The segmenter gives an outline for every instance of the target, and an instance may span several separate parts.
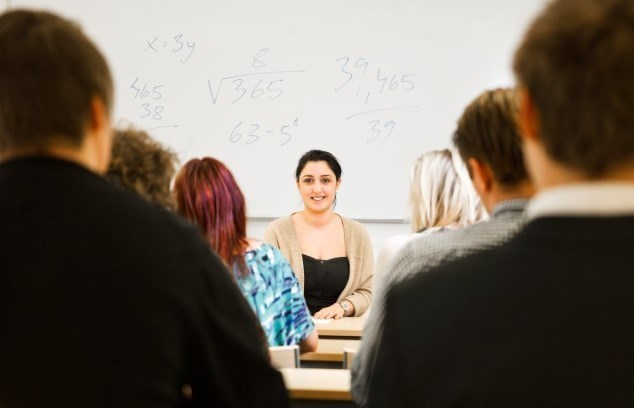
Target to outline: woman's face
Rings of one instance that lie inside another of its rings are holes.
[[[341,180],[337,180],[333,171],[331,170],[326,161],[308,161],[301,172],[298,183],[298,187],[306,210],[314,212],[319,212],[330,211],[334,201]]]

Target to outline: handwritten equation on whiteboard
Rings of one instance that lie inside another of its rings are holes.
[[[165,51],[170,52],[179,58],[181,63],[186,63],[191,57],[194,51],[196,44],[195,40],[191,42],[186,38],[180,32],[172,37],[168,36],[164,37],[156,36],[150,40],[146,40],[146,45],[144,52],[156,53],[165,52]]]
[[[335,93],[350,91],[360,99],[367,106],[370,100],[378,100],[379,104],[383,96],[390,94],[407,93],[415,90],[415,74],[408,72],[390,72],[379,66],[372,65],[365,57],[356,57],[344,56],[336,59],[340,72],[339,79],[334,88]],[[393,133],[397,125],[396,119],[383,116],[386,111],[394,112],[405,109],[418,109],[418,106],[391,106],[376,109],[366,110],[347,116],[347,120],[355,118],[366,121],[368,132],[366,142],[371,143],[378,141],[388,141]]]
[[[244,142],[245,145],[249,145],[260,140],[263,137],[268,137],[272,136],[279,140],[279,145],[284,146],[292,140],[292,136],[293,128],[299,126],[299,119],[297,118],[292,121],[278,127],[271,126],[268,130],[266,126],[258,123],[254,123],[246,124],[241,121],[234,127],[229,136],[230,143],[237,143]]]
[[[164,96],[172,88],[165,82],[152,82],[139,73],[128,85],[128,96],[135,102],[136,110],[133,114],[137,119],[143,120],[149,130],[170,127],[179,127],[177,123],[170,122],[170,113],[166,108]],[[192,57],[196,48],[196,42],[188,38],[182,33],[165,35],[157,35],[151,38],[146,38],[144,42],[143,55],[149,55],[168,54],[183,64],[187,63]]]
[[[301,74],[307,72],[302,69],[268,71],[266,59],[270,48],[262,48],[253,56],[250,68],[257,70],[223,77],[214,81],[208,78],[207,83],[211,104],[227,103],[233,105],[245,100],[253,100],[272,101],[283,97],[285,93],[285,81],[289,75]],[[299,126],[299,118],[296,117],[285,123],[279,124],[268,123],[264,124],[245,121],[239,121],[229,133],[228,139],[232,143],[243,143],[247,145],[268,141],[272,141],[280,146],[284,146],[292,141],[295,132]]]
[[[271,100],[277,99],[285,94],[284,81],[288,74],[295,74],[304,73],[306,70],[279,70],[277,71],[258,71],[232,75],[221,78],[214,83],[211,79],[207,81],[212,104],[217,104],[221,91],[231,104],[235,104],[245,98],[256,99],[261,98]],[[267,47],[257,52],[252,61],[251,68],[260,69],[267,67],[263,57],[270,51]]]
[[[342,112],[342,120],[353,120],[362,136],[359,140],[367,143],[388,142],[398,134],[398,118],[403,116],[401,111],[421,108],[414,105],[381,105],[402,95],[406,95],[416,89],[416,74],[409,71],[391,71],[363,57],[341,56],[332,60],[333,72],[337,73],[332,79],[332,99],[354,97],[358,112]],[[303,66],[272,70],[268,68],[272,53],[269,48],[261,48],[252,55],[251,59],[239,73],[205,79],[210,110],[215,106],[239,107],[247,101],[251,103],[273,103],[277,100],[285,100],[289,86],[297,87],[307,72]],[[265,143],[283,146],[291,144],[301,136],[302,119],[298,116],[285,111],[286,118],[266,121],[243,118],[237,120],[226,129],[225,141],[231,144],[249,146]],[[144,121],[149,129],[180,126],[173,119],[167,101],[172,86],[194,86],[191,80],[184,84],[173,84],[168,81],[158,81],[145,77],[140,73],[129,82],[128,95],[137,104],[136,117]],[[189,63],[196,51],[196,41],[182,33],[173,33],[168,35],[157,35],[144,39],[143,53],[147,55],[163,54],[183,64]],[[328,77],[330,73],[318,77]]]

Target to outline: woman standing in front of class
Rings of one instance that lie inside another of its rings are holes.
[[[343,217],[334,212],[337,192],[341,184],[342,169],[337,159],[329,152],[318,150],[311,150],[303,155],[298,162],[295,175],[298,189],[304,205],[303,210],[273,221],[266,230],[264,240],[278,247],[291,264],[292,268],[304,290],[304,294],[311,314],[320,319],[340,318],[344,316],[359,316],[367,310],[371,303],[374,268],[374,259],[371,240],[367,231],[360,223]]]

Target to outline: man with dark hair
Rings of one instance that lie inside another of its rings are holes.
[[[527,208],[528,221],[524,228],[503,245],[442,266],[393,288],[387,299],[386,316],[370,390],[371,406],[551,407],[634,407],[633,370],[634,260],[634,115],[630,114],[634,101],[634,3],[630,0],[552,0],[530,26],[515,56],[514,67],[520,86],[520,121],[527,167],[538,192]]]
[[[371,374],[381,376],[380,372],[373,373],[378,341],[385,325],[385,295],[392,286],[414,275],[426,272],[440,264],[505,242],[522,226],[524,208],[533,192],[522,158],[521,143],[517,121],[517,98],[513,89],[497,89],[484,92],[467,107],[458,123],[453,140],[469,170],[474,186],[491,217],[489,221],[481,222],[465,228],[443,231],[420,237],[409,243],[396,255],[387,274],[382,278],[376,291],[360,349],[352,364],[352,390],[355,401],[361,406],[367,406],[367,395]]]
[[[175,407],[188,401],[192,406],[287,406],[287,399],[281,376],[268,364],[260,326],[219,258],[211,252],[194,229],[165,210],[108,183],[101,175],[107,169],[111,146],[110,109],[112,102],[112,81],[105,59],[78,27],[61,18],[46,12],[15,11],[0,15],[0,215],[2,255],[0,259],[0,407]]]

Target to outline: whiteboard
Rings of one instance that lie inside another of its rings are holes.
[[[77,0],[12,0],[11,6],[51,8],[79,22],[106,55],[116,82],[115,124],[133,123],[176,150],[183,162],[190,158],[210,155],[223,161],[234,173],[246,195],[249,217],[280,217],[302,208],[294,177],[297,160],[307,150],[316,148],[330,151],[340,159],[344,172],[335,210],[348,217],[369,220],[402,220],[408,217],[409,169],[413,160],[426,151],[450,146],[451,134],[464,106],[485,88],[513,85],[514,81],[510,67],[513,51],[528,23],[545,0],[321,0],[223,1],[182,0],[178,1],[138,0],[85,1]]]

